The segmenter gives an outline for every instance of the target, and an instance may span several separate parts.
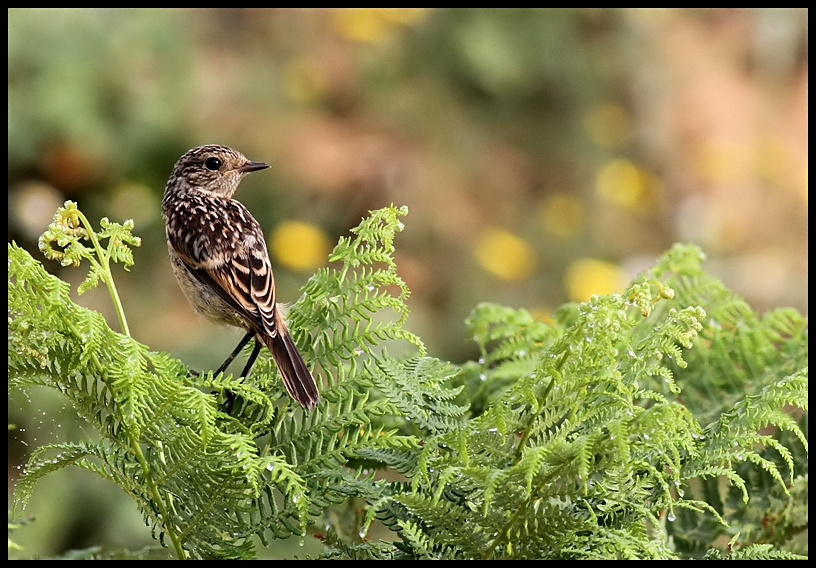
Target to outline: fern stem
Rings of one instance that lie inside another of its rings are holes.
[[[529,498],[523,501],[516,511],[507,522],[498,535],[482,555],[482,559],[488,559],[498,545],[505,542],[505,536],[522,515],[526,514],[526,510],[530,500]],[[544,485],[548,483],[558,475],[570,462],[565,462],[555,468],[530,490],[530,496],[539,492]]]
[[[128,435],[131,447],[141,468],[145,475],[149,491],[159,509],[159,514],[174,548],[179,559],[186,559],[187,555],[181,544],[179,537],[175,533],[168,525],[169,514],[168,513],[160,492],[150,472],[147,461],[137,440],[133,439],[132,434]],[[96,353],[91,353],[91,360],[100,373],[104,373],[104,366],[98,358]],[[70,320],[66,320],[67,327],[77,338],[81,337],[81,333],[76,328]],[[107,386],[106,381],[101,382]]]
[[[110,271],[110,246],[114,245],[110,242],[107,250],[102,248],[92,227],[82,211],[77,211],[80,220],[84,226],[96,252],[98,261],[91,259],[103,268],[102,277],[109,291],[123,334],[130,336],[129,330],[122,305]],[[187,555],[178,536],[169,525],[169,515],[161,494],[151,474],[150,470],[139,443],[129,434],[131,447],[144,473],[149,491],[159,510],[159,514],[166,533],[171,541],[179,559],[186,559]],[[101,364],[94,355],[95,362],[101,371]]]
[[[530,499],[526,499],[517,509],[482,556],[483,559],[488,559],[497,546],[504,541],[504,537],[510,529],[526,511],[527,505]],[[536,423],[541,412],[533,415],[529,421],[525,429],[517,446],[513,464],[518,464],[522,457],[524,448],[528,440],[532,433],[534,424]],[[554,469],[550,474],[545,476],[530,492],[531,496],[539,491],[547,483],[557,475],[568,464],[564,463]],[[549,383],[546,387],[539,400],[545,401],[549,393],[555,384],[556,376],[552,375]],[[567,347],[558,362],[554,370],[556,372],[560,371],[570,351],[569,347]],[[542,412],[544,406],[542,403]]]
[[[556,377],[551,375],[551,380],[539,399],[542,403],[541,406],[542,410],[538,413],[534,414],[528,422],[516,448],[513,464],[518,464],[522,457],[523,451],[529,438],[532,434],[533,428],[543,410],[544,406],[543,402],[546,401],[547,397],[554,386]],[[561,357],[554,370],[559,372],[570,352],[570,347],[567,347]]]
[[[78,215],[87,232],[99,259],[98,263],[103,269],[103,278],[111,296],[120,325],[122,333],[130,337],[129,330],[122,305],[110,271],[110,265],[109,261],[110,253],[110,249],[105,250],[101,246],[91,225],[85,216],[81,211],[77,210]],[[111,242],[108,247],[112,246]]]
[[[169,515],[161,494],[152,477],[148,465],[138,441],[130,437],[131,446],[138,461],[145,475],[149,491],[159,509],[159,514],[166,533],[173,544],[176,554],[179,559],[187,559],[188,556],[182,545],[180,538],[169,525]]]

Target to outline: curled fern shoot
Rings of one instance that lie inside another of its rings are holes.
[[[130,219],[121,224],[112,222],[106,217],[100,221],[101,230],[97,233],[75,202],[69,200],[55,212],[53,221],[39,239],[38,244],[40,249],[47,258],[58,261],[64,266],[79,266],[82,260],[90,261],[89,273],[77,289],[80,294],[98,285],[100,280],[104,282],[112,299],[122,332],[126,335],[130,335],[123,308],[111,272],[111,262],[122,263],[126,271],[134,264],[131,246],[140,246],[141,242],[140,238],[131,234],[135,223]],[[103,241],[108,245],[103,247]]]

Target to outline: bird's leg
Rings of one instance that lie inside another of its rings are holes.
[[[261,343],[256,339],[253,350],[238,380],[245,378],[255,361],[261,348]],[[235,392],[230,391],[225,391],[225,400],[224,404],[228,414],[231,414],[232,408],[236,398]],[[229,362],[233,359],[237,353],[246,343],[251,334],[248,334],[241,342],[238,349],[230,356]]]
[[[216,375],[221,373],[225,370],[251,338],[255,334],[248,332],[242,339],[235,349],[217,371]],[[246,365],[239,378],[243,379],[246,375],[260,352],[260,342],[256,340],[255,345]],[[227,413],[231,414],[236,397],[234,392],[228,390],[224,391],[225,397],[224,406]]]
[[[254,363],[258,355],[261,348],[261,343],[256,339],[255,345],[251,354],[242,372],[241,373],[240,378],[246,377]]]
[[[216,371],[214,375],[216,376],[219,374],[223,373],[230,364],[235,358],[242,349],[249,341],[254,335],[252,332],[248,332],[241,340],[237,346],[233,351]],[[254,355],[257,356],[257,354],[254,350]],[[245,376],[242,372],[242,377]],[[256,349],[257,351],[257,344]]]

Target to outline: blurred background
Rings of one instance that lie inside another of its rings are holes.
[[[195,368],[215,368],[241,336],[196,319],[174,281],[167,261],[160,204],[165,182],[176,160],[191,147],[208,143],[226,144],[272,167],[245,179],[237,194],[266,230],[281,300],[296,301],[300,289],[335,244],[371,210],[394,203],[410,208],[396,243],[398,269],[412,291],[408,328],[422,337],[432,355],[459,363],[475,356],[463,320],[479,301],[492,301],[529,310],[545,322],[560,304],[618,290],[676,241],[697,243],[709,257],[705,266],[760,312],[787,305],[807,313],[808,98],[808,10],[802,9],[613,10],[579,9],[8,9],[8,235],[66,281],[80,282],[86,270],[62,269],[37,253],[36,241],[65,199],[75,200],[91,221],[132,219],[141,242],[132,271],[114,270],[132,335],[153,350],[170,352]],[[29,507],[47,536],[23,542],[26,556],[97,544],[138,548],[151,540],[134,506],[115,489],[82,472],[63,472],[41,483],[44,496]],[[70,412],[51,394],[10,397],[9,472],[10,492],[18,467],[32,447],[71,435]],[[104,313],[112,327],[118,328],[106,291],[102,287],[77,298],[77,302]],[[115,520],[105,498],[122,503],[124,520]],[[50,519],[72,511],[71,521]]]

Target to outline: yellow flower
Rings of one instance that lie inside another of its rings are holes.
[[[601,260],[585,258],[574,261],[566,268],[564,278],[566,290],[571,301],[580,302],[586,301],[594,294],[603,295],[622,291],[627,283],[627,278],[623,271],[615,265]]]
[[[341,8],[334,11],[333,23],[336,31],[343,37],[355,41],[369,43],[376,43],[394,34],[400,26],[407,26],[419,21],[426,16],[428,9],[422,8]]]
[[[535,254],[533,248],[523,239],[508,231],[498,228],[489,228],[478,237],[474,253],[477,260],[482,267],[493,275],[506,280],[521,280],[529,276],[535,264]]]
[[[645,171],[629,160],[620,159],[607,161],[599,170],[596,180],[596,187],[599,194],[608,201],[621,207],[640,212],[647,212],[652,209],[655,203],[659,189],[659,182],[655,176]]]
[[[297,221],[285,221],[276,227],[271,236],[270,250],[281,264],[293,270],[307,271],[313,270],[326,262],[330,247],[328,238],[320,228],[308,223]]]

